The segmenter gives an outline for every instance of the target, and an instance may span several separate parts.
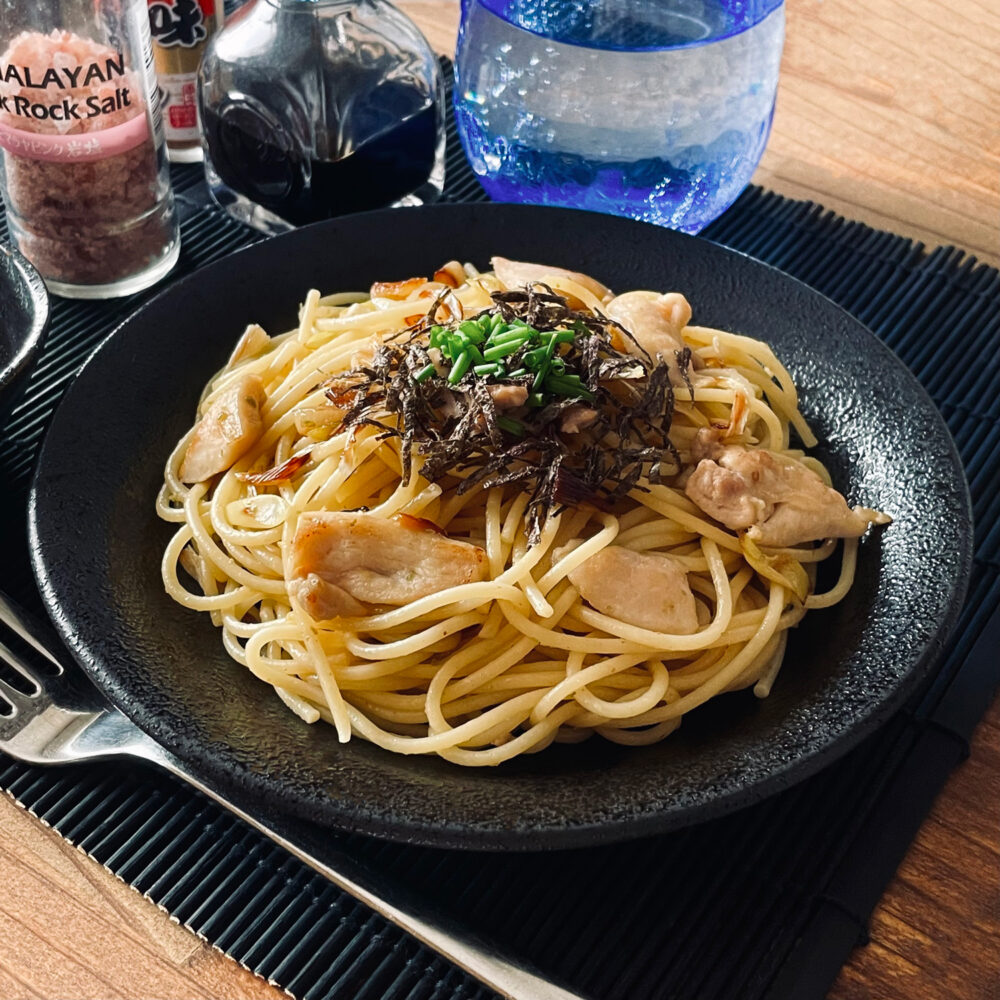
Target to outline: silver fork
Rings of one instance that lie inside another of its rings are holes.
[[[0,592],[0,659],[24,679],[27,693],[0,678],[0,750],[21,761],[37,765],[53,765],[116,757],[133,757],[164,769],[213,799],[344,890],[510,1000],[583,1000],[580,996],[493,952],[430,908],[330,846],[329,837],[306,824],[269,814],[265,822],[252,805],[221,796],[103,699],[75,664],[48,626],[36,621]],[[22,654],[9,645],[15,635],[26,649]],[[3,715],[4,701],[11,710]]]

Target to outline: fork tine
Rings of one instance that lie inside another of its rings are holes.
[[[29,699],[37,697],[41,693],[42,687],[33,671],[0,639],[0,661],[12,669],[20,676],[30,683],[33,689],[29,694],[15,688],[0,677],[0,693],[10,701],[16,696],[22,699]]]
[[[35,635],[42,633],[39,625],[33,621],[29,623],[26,613],[15,605],[4,594],[0,592],[0,622],[8,628],[39,655],[46,659],[57,674],[61,674],[63,670],[62,666],[53,654]]]
[[[13,707],[15,715],[23,711],[31,705],[36,697],[38,692],[32,695],[27,695],[1,679],[0,680],[0,701],[5,701]]]

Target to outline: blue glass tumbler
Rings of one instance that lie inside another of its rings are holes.
[[[467,157],[487,193],[495,200],[568,206],[633,217],[695,234],[724,211],[749,181],[764,151],[772,120],[784,34],[784,8],[781,0],[464,0],[456,57],[455,107],[458,129]]]

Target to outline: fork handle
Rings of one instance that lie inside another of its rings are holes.
[[[272,811],[265,818],[257,803],[226,797],[198,778],[182,761],[170,754],[103,698],[84,676],[50,628],[35,619],[0,592],[0,622],[17,635],[50,669],[45,676],[29,661],[0,642],[0,657],[39,687],[38,695],[22,696],[29,720],[12,736],[0,740],[0,750],[29,764],[69,763],[109,757],[133,757],[161,767],[233,813],[339,887],[509,1000],[584,1000],[578,995],[562,988],[526,968],[496,954],[440,913],[434,913],[426,901],[406,892],[337,848],[336,834]]]

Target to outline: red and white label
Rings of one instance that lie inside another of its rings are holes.
[[[196,93],[196,74],[164,74],[158,77],[159,82],[167,141],[198,141],[200,134],[198,127]]]

